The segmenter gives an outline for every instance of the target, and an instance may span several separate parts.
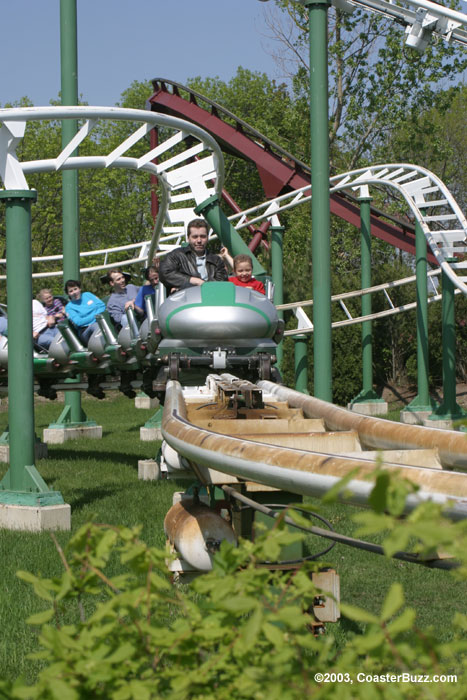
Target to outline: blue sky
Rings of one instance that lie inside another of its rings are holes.
[[[184,83],[189,76],[217,76],[225,80],[231,79],[240,65],[251,70],[265,72],[272,78],[278,77],[278,71],[271,56],[271,42],[266,36],[269,31],[265,23],[265,14],[272,5],[254,0],[77,0],[78,24],[78,88],[84,99],[91,105],[114,105],[132,81],[163,77]],[[28,96],[35,105],[47,105],[51,99],[57,98],[60,88],[60,0],[2,0],[0,46],[0,105]]]
[[[134,81],[162,77],[184,83],[187,78],[197,76],[230,79],[240,65],[253,71],[265,72],[269,77],[284,81],[284,75],[271,56],[277,45],[270,37],[271,31],[266,22],[266,15],[276,12],[273,2],[260,2],[256,0],[77,0],[78,18],[78,91],[90,105],[115,105],[124,90]],[[0,105],[28,96],[35,105],[47,105],[51,99],[57,99],[60,89],[60,0],[3,0],[1,4],[0,41]],[[460,8],[467,12],[467,0],[460,0]]]

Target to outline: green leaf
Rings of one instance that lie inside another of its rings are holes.
[[[147,550],[145,543],[139,543],[131,546],[127,551],[122,554],[121,559],[122,563],[129,563],[133,562],[144,554]]]
[[[154,573],[156,572],[151,572],[150,577],[150,581],[152,586],[156,589],[161,590],[168,591],[172,590],[172,584],[165,578],[161,575]]]
[[[55,613],[53,609],[49,609],[39,613],[30,616],[26,619],[27,624],[34,625],[41,625],[50,621],[53,617]]]
[[[384,601],[381,614],[382,621],[386,621],[394,615],[401,608],[404,603],[404,594],[403,589],[400,583],[393,583]]]
[[[360,622],[371,624],[379,624],[379,620],[376,616],[361,608],[345,603],[340,604],[341,613],[346,617],[350,619],[355,621]]]
[[[34,583],[38,580],[36,576],[29,572],[21,570],[16,571],[16,576],[22,580],[29,583]]]
[[[59,679],[51,678],[49,681],[49,689],[52,696],[54,698],[57,700],[77,700],[79,697],[78,693],[67,683]]]
[[[288,605],[280,608],[277,614],[278,619],[284,622],[285,625],[290,629],[296,630],[303,629],[306,623],[306,619],[300,605]]]
[[[96,546],[95,551],[95,555],[98,559],[102,559],[107,560],[108,557],[114,546],[118,536],[115,530],[108,529],[103,532],[101,537]]]
[[[51,587],[51,582],[46,579],[42,580],[30,573],[23,571],[18,571],[16,575],[21,579],[25,581],[33,584],[34,590],[37,596],[49,602],[53,602],[53,597],[48,589]]]
[[[373,626],[362,636],[354,640],[355,651],[359,654],[365,654],[379,648],[386,643],[386,639],[382,630]]]
[[[356,532],[357,536],[376,534],[381,532],[388,528],[393,521],[388,516],[370,511],[354,514],[353,519],[359,526]]]
[[[405,550],[410,539],[411,534],[410,529],[405,524],[401,526],[396,525],[386,537],[383,542],[384,553],[389,557],[392,557],[396,552]]]
[[[418,490],[419,487],[404,479],[396,479],[392,481],[388,494],[387,507],[389,512],[395,516],[400,516],[404,512],[406,500],[408,495]]]
[[[247,613],[254,609],[257,605],[257,601],[255,598],[244,596],[237,596],[221,601],[218,604],[219,609],[224,610],[228,612],[234,613],[241,614]]]
[[[67,570],[62,574],[61,585],[59,590],[57,594],[57,600],[62,600],[69,592],[72,588],[72,585],[74,581],[73,576],[71,572]]]
[[[132,680],[129,685],[129,686],[133,700],[151,700],[151,694],[145,683],[136,680]]]
[[[359,470],[356,468],[349,472],[346,476],[328,490],[322,499],[323,503],[332,503],[336,501],[341,493],[345,491],[347,484],[355,477]]]
[[[121,646],[114,652],[110,655],[105,657],[105,662],[114,664],[122,662],[129,659],[134,655],[135,651],[135,646],[129,643],[126,643]]]
[[[244,647],[247,652],[256,642],[261,628],[261,626],[263,619],[263,612],[260,605],[258,606],[251,615],[242,630],[242,635],[244,639]]]
[[[394,636],[402,632],[405,632],[412,629],[415,621],[416,615],[416,611],[410,608],[406,608],[397,618],[387,625],[387,629],[390,635]]]
[[[281,646],[284,642],[284,635],[282,631],[275,625],[268,622],[264,622],[262,628],[264,634],[268,641],[277,647]]]

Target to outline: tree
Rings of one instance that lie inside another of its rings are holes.
[[[382,159],[390,158],[397,161],[415,163],[431,170],[447,185],[461,208],[465,211],[467,207],[467,123],[464,116],[467,112],[467,87],[465,85],[442,90],[437,94],[435,104],[421,112],[408,114],[405,120],[401,121],[390,135],[386,143],[382,144],[379,153]]]
[[[286,88],[285,84],[277,84],[263,73],[255,72],[239,67],[235,76],[226,83],[217,77],[203,79],[199,76],[188,81],[189,87],[194,90],[218,103],[271,140],[294,155],[300,150],[301,136],[297,133],[303,121],[301,111],[296,109],[295,103]],[[226,177],[226,188],[243,209],[259,203],[264,199],[261,183],[255,168],[251,164],[226,153],[225,157]],[[304,135],[304,143],[308,142],[307,131]]]
[[[416,114],[435,104],[441,87],[461,75],[467,64],[466,51],[441,41],[429,45],[423,55],[404,47],[404,34],[396,24],[375,14],[357,10],[350,16],[337,9],[331,8],[329,12],[330,135],[332,168],[338,171],[350,170],[371,156],[373,150],[386,139],[393,129],[409,113]],[[308,60],[308,34],[307,11],[302,4],[291,0],[276,0],[276,10],[270,11],[269,22],[272,37],[278,44],[277,61],[291,79],[294,96],[304,103],[308,102],[309,69]]]

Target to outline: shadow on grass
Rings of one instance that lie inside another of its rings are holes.
[[[345,634],[351,634],[360,635],[362,634],[362,630],[361,626],[354,621],[349,619],[342,615],[339,620],[340,627],[341,631]]]
[[[125,432],[131,433],[134,432],[139,432],[142,426],[143,427],[144,427],[144,423],[140,424],[142,425],[137,425],[130,427],[126,428]]]
[[[136,454],[131,452],[127,453],[122,453],[121,451],[81,450],[73,451],[59,448],[50,451],[47,459],[49,463],[61,461],[69,461],[70,459],[81,460],[92,460],[107,461],[133,467],[135,466],[135,461],[140,457]]]
[[[101,487],[79,488],[74,488],[69,495],[69,502],[73,512],[85,506],[88,506],[92,503],[114,495],[118,492],[124,491],[123,487],[116,486],[105,488]]]
[[[378,385],[376,390],[379,396],[383,396],[383,389],[385,388],[389,389],[400,403],[401,405],[401,411],[405,407],[409,405],[410,403],[415,397],[417,393],[415,388],[409,395],[403,395],[399,389],[395,386],[387,383],[383,383]],[[442,399],[438,390],[430,388],[430,394],[438,403],[442,403]]]

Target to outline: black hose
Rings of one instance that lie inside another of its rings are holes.
[[[312,526],[309,528],[296,524],[290,517],[284,516],[284,522],[298,529],[324,538],[333,540],[334,544],[338,542],[342,544],[381,555],[385,555],[383,547],[379,545],[340,534],[335,532],[330,525],[323,517],[313,513],[313,517],[316,517],[329,525],[330,530]],[[436,559],[425,561],[418,558],[418,555],[400,551],[392,554],[392,558],[398,559],[410,563],[419,564],[429,568],[434,568],[446,570],[454,569],[459,567],[459,562],[452,560]],[[279,517],[278,513],[264,505],[260,504],[235,490],[229,486],[221,486],[222,490],[228,495],[256,510],[270,517],[275,518]],[[304,512],[309,512],[293,506],[294,509]],[[316,558],[322,554],[317,554],[311,558]],[[286,507],[282,505],[280,507]]]
[[[229,495],[244,503],[246,508],[257,510],[270,517],[275,518],[281,517],[279,513],[271,509],[283,509],[289,507],[284,504],[260,504],[234,490],[231,487],[225,486],[220,487]],[[332,542],[329,547],[317,553],[296,559],[292,560],[283,560],[273,563],[282,566],[287,566],[315,560],[325,555],[335,546],[336,542]],[[322,516],[316,513],[307,511],[298,507],[294,506],[295,510],[305,513],[320,520],[328,527],[330,531],[334,531],[331,523]],[[285,515],[284,522],[292,526],[310,533],[309,529],[300,526]],[[268,564],[273,562],[264,562]]]

